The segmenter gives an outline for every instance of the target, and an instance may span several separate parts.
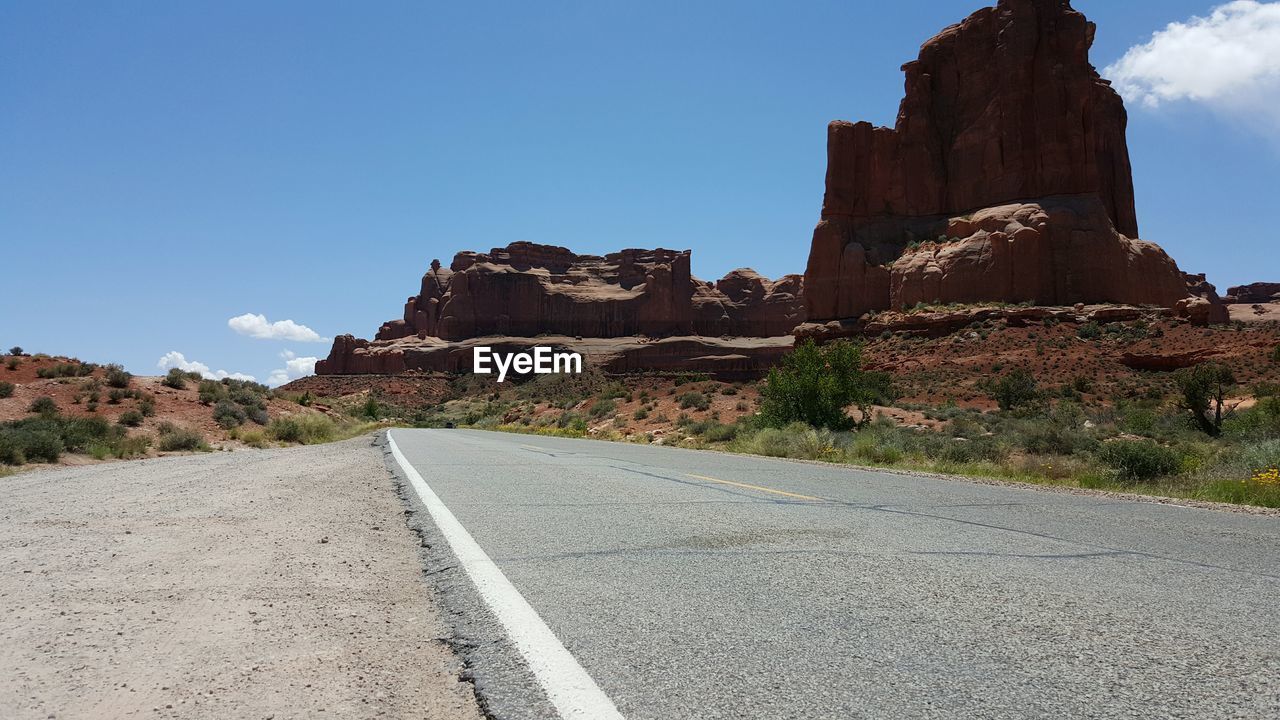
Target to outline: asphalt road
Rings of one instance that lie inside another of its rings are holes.
[[[843,718],[1280,717],[1280,518],[1244,514],[660,447],[458,430],[394,430],[401,453],[626,718]],[[455,562],[427,514],[417,514],[458,642],[489,711],[501,717],[556,716]]]

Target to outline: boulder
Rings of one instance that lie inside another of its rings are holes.
[[[909,248],[890,267],[890,307],[905,308],[918,304],[1002,302],[1053,306],[1103,302],[1170,307],[1187,296],[1186,286],[1174,262],[1154,244],[1126,237],[1111,230],[1103,205],[1093,196],[1066,196],[984,209],[967,217],[950,219],[938,239]]]

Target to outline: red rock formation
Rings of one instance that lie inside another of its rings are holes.
[[[804,318],[800,276],[787,276],[774,283],[750,270],[735,270],[713,285],[690,276],[690,251],[629,249],[603,256],[579,255],[560,247],[519,242],[485,253],[459,252],[447,271],[436,260],[423,279],[419,295],[408,298],[402,318],[382,325],[375,339],[393,340],[414,335],[454,340],[483,336],[529,337],[544,334],[592,337],[702,335],[771,336],[788,334]]]
[[[1214,285],[1208,282],[1204,273],[1196,274],[1182,273],[1189,297],[1180,300],[1175,306],[1178,315],[1190,319],[1194,324],[1203,325],[1226,323],[1230,321],[1229,309],[1219,296]]]
[[[826,189],[821,219],[815,231],[804,285],[810,320],[854,318],[869,310],[884,310],[911,301],[1148,302],[1169,307],[1187,296],[1175,264],[1154,244],[1139,242],[1125,132],[1127,118],[1121,99],[1087,60],[1095,28],[1065,0],[1001,0],[925,42],[916,61],[905,64],[906,90],[894,128],[876,128],[867,123],[834,122],[829,126]],[[931,256],[903,258],[904,249],[941,238],[952,247],[926,250]],[[1016,202],[996,218],[984,217],[987,227],[965,226],[984,209]]]
[[[890,268],[890,306],[902,309],[920,303],[972,303],[996,299],[1011,303],[1028,302],[1037,305],[1066,305],[1084,301],[1158,305],[1187,295],[1186,286],[1174,262],[1154,244],[1098,230],[1108,223],[1103,206],[1092,196],[1071,196],[984,209],[967,218],[952,219],[940,239],[908,250]]]
[[[571,338],[680,337],[787,337],[804,318],[803,278],[792,274],[773,282],[748,269],[735,270],[713,284],[690,275],[690,251],[629,249],[603,256],[579,255],[561,247],[519,242],[485,253],[459,252],[448,269],[435,260],[421,282],[419,294],[408,298],[401,318],[382,324],[373,343],[346,335],[336,339],[330,356],[317,364],[317,374],[396,373],[407,369],[454,370],[467,358],[453,357],[460,344],[472,338],[509,339],[557,335]],[[691,362],[696,356],[671,352],[669,344],[658,354],[651,347],[628,352],[607,362],[626,368],[650,358],[654,367]],[[739,361],[726,351],[716,350],[716,361],[702,361],[702,370],[722,370],[737,363],[758,367],[761,355],[753,349],[750,361]],[[689,347],[702,348],[703,342],[695,339]]]
[[[1260,304],[1276,302],[1280,302],[1280,283],[1257,282],[1247,285],[1230,287],[1225,301],[1230,304]]]

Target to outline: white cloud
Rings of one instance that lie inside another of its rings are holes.
[[[273,370],[268,377],[267,384],[274,387],[296,379],[314,374],[314,370],[318,357],[300,357],[291,351],[286,350],[279,354],[285,361],[285,367]]]
[[[1194,16],[1184,22],[1174,22],[1154,34],[1149,42],[1132,47],[1122,58],[1104,70],[1103,75],[1112,79],[1118,91],[1128,100],[1153,108],[1180,101],[1200,103],[1230,119],[1280,139],[1280,2],[1259,2],[1255,0],[1236,0],[1214,8],[1207,17]]]
[[[212,371],[208,365],[194,360],[187,360],[182,352],[170,351],[160,358],[156,366],[163,370],[177,368],[186,372],[198,372],[203,378],[218,380],[226,378],[241,380],[256,381],[254,376],[241,373],[229,373],[223,370]]]
[[[287,319],[271,322],[262,314],[247,313],[228,319],[228,326],[236,333],[259,339],[282,340],[287,340],[299,342],[329,342],[329,338],[324,338],[310,328]]]

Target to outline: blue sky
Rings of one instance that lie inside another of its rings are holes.
[[[264,380],[287,359],[327,354],[328,345],[264,325],[264,340],[232,331],[227,320],[248,313],[303,324],[325,338],[346,332],[369,337],[380,322],[395,317],[432,258],[524,240],[564,245],[582,253],[657,246],[694,249],[694,273],[709,280],[746,265],[771,276],[802,271],[821,202],[826,123],[835,118],[891,124],[902,92],[901,66],[929,36],[980,6],[975,0],[872,2],[393,2],[5,2],[0,19],[0,345],[123,363],[135,372],[152,374],[167,353]],[[1130,143],[1143,237],[1163,244],[1185,270],[1204,271],[1220,286],[1280,277],[1274,209],[1280,171],[1280,136],[1246,104],[1191,91],[1152,103],[1130,102]],[[1075,1],[1099,26],[1093,64],[1106,68],[1169,23],[1209,13],[1214,3]],[[1261,100],[1279,111],[1272,83],[1234,95]]]

